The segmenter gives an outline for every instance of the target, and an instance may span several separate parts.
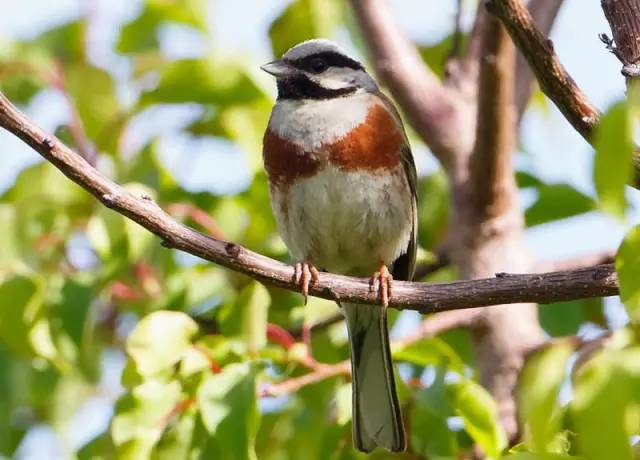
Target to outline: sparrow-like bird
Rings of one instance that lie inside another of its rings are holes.
[[[398,112],[363,66],[332,41],[317,39],[300,43],[286,52],[281,59],[265,64],[260,68],[276,77],[278,94],[264,138],[263,159],[269,182],[271,200],[279,231],[296,264],[296,278],[306,299],[310,283],[317,281],[318,269],[356,276],[372,276],[372,285],[379,294],[383,307],[342,303],[350,339],[353,391],[353,435],[355,447],[366,453],[379,446],[395,452],[405,450],[406,442],[401,413],[396,393],[387,327],[386,308],[391,290],[392,272],[395,279],[410,280],[414,271],[416,248],[416,171],[410,147]]]

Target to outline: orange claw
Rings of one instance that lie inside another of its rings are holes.
[[[378,293],[381,302],[384,307],[388,307],[389,299],[392,294],[392,287],[393,277],[384,263],[380,265],[379,271],[374,273],[370,280],[370,289],[372,290],[376,289]]]
[[[315,286],[318,282],[319,273],[315,266],[307,262],[297,262],[294,267],[294,281],[300,286],[302,295],[303,295],[305,306],[307,303],[309,290],[309,286]]]

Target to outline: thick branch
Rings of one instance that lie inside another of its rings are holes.
[[[602,0],[601,4],[605,15],[611,27],[615,46],[612,50],[623,64],[622,73],[627,78],[637,78],[640,74],[640,0]]]
[[[91,193],[106,206],[136,222],[162,239],[165,246],[173,247],[247,275],[268,284],[291,290],[300,290],[293,280],[294,271],[292,267],[251,251],[233,243],[210,238],[174,220],[149,198],[135,196],[101,174],[78,155],[58,140],[44,132],[19,111],[0,92],[0,126],[16,135],[54,165],[68,177]],[[614,268],[610,264],[572,271],[517,275],[500,275],[495,278],[436,284],[396,282],[390,306],[400,309],[411,309],[426,313],[499,304],[530,302],[546,303],[580,298],[618,295],[618,284]],[[321,273],[317,284],[309,290],[312,295],[332,300],[374,304],[379,303],[376,294],[370,291],[369,280],[325,273]]]
[[[516,68],[515,98],[516,102],[518,121],[522,117],[534,89],[534,75],[522,54],[520,52],[517,57]],[[532,0],[528,6],[534,21],[543,36],[548,36],[554,23],[560,9],[565,0]]]
[[[543,92],[551,99],[572,125],[587,141],[591,141],[593,130],[599,120],[599,113],[576,84],[559,60],[554,51],[553,44],[535,25],[530,12],[521,0],[493,0],[488,4],[492,13],[496,15],[503,22],[514,42],[529,64],[537,79]]]
[[[515,147],[515,118],[513,102],[513,94],[514,88],[513,75],[515,52],[513,45],[505,29],[497,19],[490,17],[486,22],[482,43],[478,97],[478,118],[476,126],[476,141],[470,162],[470,189],[476,220],[482,222],[502,215],[514,205],[514,194],[515,188],[512,161],[512,154]]]
[[[443,86],[422,60],[414,45],[410,43],[394,21],[388,6],[384,0],[351,0],[351,4],[372,57],[377,72],[406,114],[412,125],[445,167],[449,168],[454,160],[455,152],[468,151],[469,140],[461,136],[457,127],[460,114],[458,107],[460,103],[457,93],[450,88]]]

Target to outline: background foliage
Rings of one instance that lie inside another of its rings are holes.
[[[25,436],[38,427],[50,426],[59,434],[63,458],[177,459],[182,458],[259,459],[363,457],[352,450],[349,378],[340,373],[288,393],[276,391],[278,384],[317,370],[317,363],[338,364],[349,356],[342,323],[316,328],[307,343],[302,339],[313,325],[337,314],[334,304],[313,298],[305,308],[297,294],[266,287],[237,274],[161,247],[158,241],[136,225],[104,208],[46,163],[37,163],[23,170],[0,198],[0,455],[19,457]],[[204,232],[231,240],[286,262],[286,250],[276,233],[261,164],[261,139],[274,98],[270,82],[257,74],[258,62],[205,45],[201,55],[174,59],[161,49],[162,28],[176,25],[211,43],[206,0],[147,0],[135,18],[122,26],[113,48],[130,66],[126,79],[92,59],[87,17],[57,26],[30,39],[0,42],[0,88],[12,101],[26,106],[44,91],[56,90],[68,103],[69,121],[58,126],[56,134],[118,182],[153,197],[172,214]],[[409,432],[411,458],[450,459],[471,457],[475,443],[490,457],[519,460],[576,458],[633,459],[640,430],[640,359],[636,323],[640,301],[640,232],[635,228],[623,242],[617,264],[631,322],[610,337],[601,299],[540,307],[540,320],[549,336],[565,337],[531,356],[521,379],[519,402],[524,431],[522,443],[510,448],[496,419],[494,402],[479,384],[467,333],[459,330],[393,349],[400,376],[399,388]],[[624,219],[627,208],[624,192],[634,113],[624,101],[610,108],[600,131],[594,173],[595,195],[565,183],[549,182],[526,170],[517,175],[520,188],[534,198],[526,208],[526,225],[533,227],[599,209]],[[160,156],[158,139],[145,137],[138,121],[152,110],[182,105],[196,114],[183,129],[192,143],[213,138],[232,143],[244,157],[248,180],[232,194],[192,191],[177,179]],[[346,31],[357,46],[361,40],[342,1],[293,0],[272,23],[268,36],[275,56],[301,40]],[[444,174],[434,169],[420,178],[420,228],[421,260],[428,261],[445,236],[449,212],[448,188]],[[90,438],[75,446],[72,419],[88,422],[93,416],[89,404],[99,396],[113,404],[113,417]],[[607,337],[605,348],[588,357],[574,353],[575,336],[586,325]],[[440,43],[420,48],[426,62],[440,70],[451,40],[449,36]],[[426,280],[455,280],[455,271],[447,267]],[[406,332],[414,322],[406,321],[395,328]]]

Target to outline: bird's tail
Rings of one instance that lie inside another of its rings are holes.
[[[404,451],[406,444],[402,418],[396,391],[388,335],[386,309],[380,307],[347,303],[342,305],[346,319],[351,349],[353,405],[353,437],[356,448],[368,453],[377,447],[382,447],[394,452]]]

